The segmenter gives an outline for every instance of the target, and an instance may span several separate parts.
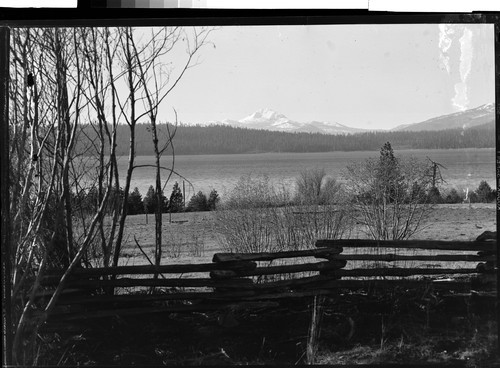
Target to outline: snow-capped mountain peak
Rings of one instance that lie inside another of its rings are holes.
[[[251,129],[260,129],[273,131],[294,132],[318,133],[327,134],[348,134],[365,131],[361,129],[351,128],[336,122],[320,122],[316,121],[308,122],[298,122],[290,119],[285,115],[268,108],[263,108],[237,121],[225,119],[221,122],[224,124],[239,127],[243,127]]]
[[[281,120],[289,120],[285,115],[281,114],[278,113],[270,109],[261,109],[246,117],[239,120],[242,123],[260,121],[273,121],[275,122]]]

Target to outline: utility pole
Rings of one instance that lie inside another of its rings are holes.
[[[185,208],[185,182],[183,179],[183,208]]]
[[[9,64],[10,40],[10,29],[6,26],[0,26],[0,138],[1,142],[0,147],[0,167],[1,193],[0,197],[1,207],[1,264],[2,300],[2,362],[3,366],[10,366],[12,363],[12,328],[11,281],[11,257],[10,224],[9,175]]]

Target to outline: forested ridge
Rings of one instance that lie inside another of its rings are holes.
[[[235,154],[273,152],[315,152],[377,150],[385,142],[390,141],[395,149],[446,149],[469,148],[490,148],[495,146],[495,127],[493,122],[469,129],[452,129],[440,131],[432,131],[410,132],[406,131],[384,132],[370,132],[347,135],[329,135],[317,133],[292,133],[240,128],[223,125],[199,126],[179,125],[176,130],[170,125],[170,133],[175,132],[173,143],[175,154],[184,155],[211,154]],[[148,123],[144,123],[136,125],[136,155],[153,155],[153,149],[150,129]],[[117,155],[127,155],[129,142],[128,129],[125,125],[117,128]],[[83,146],[93,135],[89,127],[83,129],[79,143]],[[157,125],[160,129],[160,141],[167,141],[167,132],[166,125]],[[171,154],[171,147],[166,151]]]

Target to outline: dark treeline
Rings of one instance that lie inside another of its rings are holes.
[[[221,199],[215,188],[208,195],[200,191],[191,197],[187,203],[180,190],[179,185],[176,181],[168,198],[162,193],[161,213],[168,213],[211,211],[218,209]],[[435,187],[422,197],[422,203],[444,204],[471,203],[490,203],[495,201],[496,191],[484,179],[475,190],[471,190],[466,195],[455,188],[440,190]],[[128,206],[128,215],[147,214],[155,214],[157,203],[153,185],[151,185],[144,197],[136,186],[127,198]],[[98,192],[94,188],[86,192],[82,191],[78,195],[71,193],[72,204],[75,209],[75,213],[95,213],[98,205]],[[117,192],[113,189],[110,195],[110,200],[105,213],[109,215],[112,213],[112,208],[118,201],[123,199],[123,188]],[[263,196],[257,206],[264,207],[279,207],[284,203],[270,202]],[[301,201],[300,187],[299,191],[289,205],[300,205]],[[246,195],[244,193],[239,193],[236,187],[230,196]],[[240,197],[238,204],[245,206]]]
[[[219,194],[214,188],[208,195],[200,191],[191,197],[187,203],[178,184],[176,181],[168,198],[162,191],[160,204],[162,213],[192,212],[207,211],[212,211],[216,209],[220,200]],[[146,214],[155,214],[158,203],[153,185],[151,185],[144,197],[136,186],[129,194],[127,200],[128,206],[127,215]],[[77,215],[95,213],[99,205],[98,198],[98,193],[95,187],[85,191],[81,191],[77,194],[71,191],[71,203]],[[113,207],[123,200],[124,196],[123,188],[118,189],[112,188],[110,194],[110,199],[105,211],[106,215],[111,215],[113,211]]]
[[[386,141],[393,142],[393,147],[397,149],[447,149],[470,148],[490,148],[495,146],[494,122],[469,129],[454,129],[439,131],[405,132],[371,132],[348,135],[328,135],[316,133],[291,133],[231,127],[223,125],[201,126],[179,125],[175,134],[174,143],[175,153],[181,155],[212,154],[234,154],[272,152],[319,152],[342,151],[368,151],[377,150]],[[153,149],[149,124],[138,124],[136,128],[136,155],[153,155]],[[118,128],[117,135],[117,155],[124,155],[128,154],[128,133],[126,125]],[[85,135],[92,137],[92,130],[84,128]],[[166,137],[165,124],[160,136]],[[81,139],[80,144],[84,145],[85,139]],[[174,128],[170,126],[171,133]]]

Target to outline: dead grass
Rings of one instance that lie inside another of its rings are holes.
[[[464,335],[463,331],[443,330],[431,332],[417,328],[409,329],[399,337],[395,337],[384,340],[384,344],[358,344],[351,348],[337,351],[323,347],[322,351],[318,353],[315,364],[351,364],[410,363],[460,363],[470,367],[480,367],[485,366],[494,361],[497,354],[496,349],[496,323],[492,321],[485,321],[475,332]]]
[[[197,213],[172,213],[172,223],[169,222],[169,214],[164,215],[163,237],[165,245],[164,257],[161,263],[199,263],[210,262],[214,253],[224,251],[223,243],[216,227],[216,214],[212,212],[201,212]],[[413,239],[454,240],[472,240],[485,230],[495,231],[496,227],[496,209],[494,204],[442,204],[433,209],[424,229],[413,237]],[[123,248],[124,253],[122,262],[129,264],[143,264],[147,263],[135,244],[134,236],[149,254],[153,254],[154,248],[154,222],[151,215],[147,224],[145,215],[127,216],[125,236],[126,241]],[[362,228],[358,225],[354,225],[346,236],[350,238],[366,238]],[[343,252],[361,252],[360,249],[347,250]],[[413,267],[417,265],[413,262],[404,265]],[[465,267],[466,263],[455,266]],[[433,251],[428,251],[429,254],[437,254]],[[394,262],[393,265],[403,265]],[[438,263],[444,268],[444,264]]]

